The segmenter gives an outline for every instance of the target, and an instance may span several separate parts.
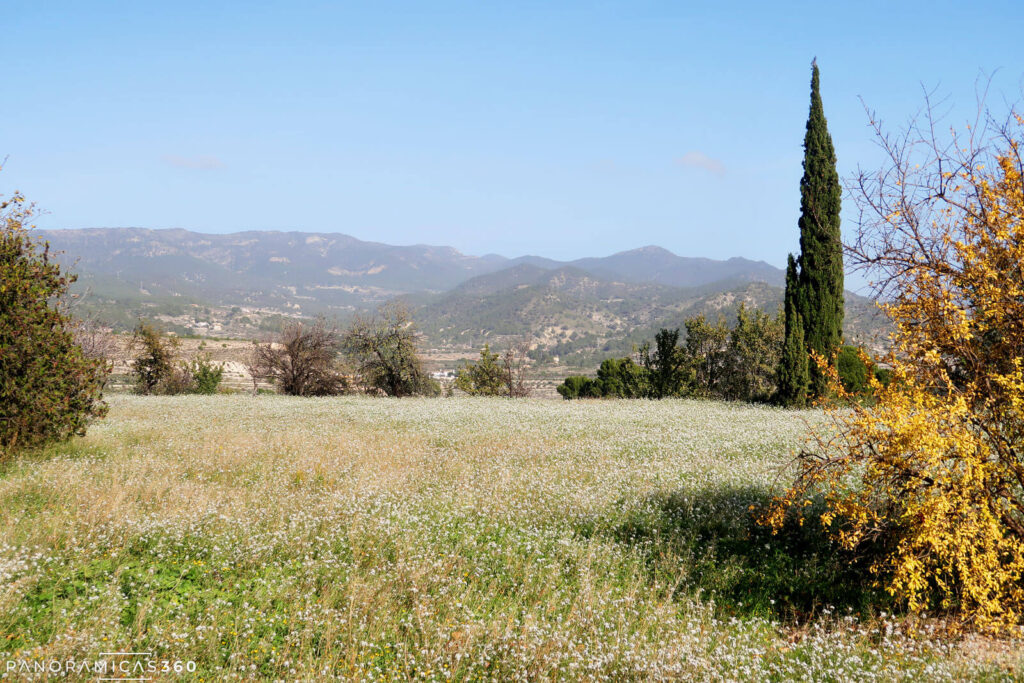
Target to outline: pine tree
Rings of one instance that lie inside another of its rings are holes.
[[[798,310],[803,322],[806,348],[826,358],[832,358],[841,344],[844,309],[842,248],[840,230],[841,193],[834,149],[823,110],[819,89],[819,71],[815,61],[812,65],[811,100],[804,145],[803,176],[801,180],[800,255]],[[823,396],[827,389],[827,379],[815,362],[810,362],[811,396]]]
[[[784,342],[777,380],[777,400],[783,405],[797,407],[804,406],[806,399],[806,393],[809,381],[808,356],[805,345],[803,319],[798,309],[799,289],[799,276],[795,257],[790,253],[787,265],[785,297],[784,301],[785,333]]]

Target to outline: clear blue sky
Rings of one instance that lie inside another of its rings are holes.
[[[251,2],[5,2],[1,55],[6,94],[0,122],[0,154],[9,156],[0,183],[4,195],[17,188],[48,211],[40,227],[179,227],[208,232],[267,229],[339,232],[388,243],[450,244],[468,253],[536,254],[569,259],[657,243],[682,255],[757,258],[780,266],[797,243],[798,187],[812,56],[820,63],[825,108],[843,174],[878,161],[859,96],[895,126],[920,107],[922,83],[950,96],[956,122],[972,111],[978,73],[995,71],[995,104],[1020,100],[1024,73],[1024,2],[565,2],[367,3]]]

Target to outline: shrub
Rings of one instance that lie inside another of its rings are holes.
[[[473,363],[466,362],[456,376],[455,387],[471,395],[521,397],[527,397],[531,393],[525,382],[526,361],[528,350],[524,343],[512,345],[501,354],[491,352],[488,344],[481,351],[479,362]]]
[[[494,396],[507,395],[507,389],[505,385],[505,374],[499,360],[499,354],[491,352],[489,345],[485,345],[480,354],[480,359],[475,363],[466,362],[462,368],[458,371],[455,382],[455,387],[470,395]]]
[[[1014,630],[1024,619],[1024,300],[1024,119],[1016,116],[996,131],[973,128],[944,142],[931,126],[894,136],[878,134],[891,165],[872,175],[862,174],[855,185],[865,220],[850,252],[861,266],[872,268],[894,326],[894,350],[887,359],[893,378],[887,388],[875,387],[877,402],[831,410],[835,425],[819,434],[816,448],[799,459],[797,480],[765,520],[779,527],[789,510],[799,509],[818,491],[828,505],[821,519],[847,550],[882,540],[885,551],[871,567],[890,593],[913,610],[944,610],[964,623],[991,630]]]
[[[311,324],[295,321],[287,323],[275,341],[255,344],[248,366],[255,382],[259,377],[273,382],[281,393],[298,396],[325,396],[347,393],[349,386],[347,377],[339,358],[342,347],[342,337],[338,330],[321,318]]]
[[[6,459],[24,450],[83,434],[90,421],[105,414],[102,392],[109,370],[106,359],[87,357],[73,336],[74,320],[57,305],[75,279],[53,261],[48,246],[33,239],[26,225],[32,215],[32,208],[25,206],[23,198],[17,194],[0,204],[0,459]]]
[[[216,393],[222,380],[224,370],[223,366],[213,363],[208,355],[202,355],[192,360],[188,366],[188,372],[191,377],[191,386],[188,390],[192,393],[209,395]]]
[[[864,353],[859,347],[846,345],[841,348],[837,360],[838,375],[844,389],[848,393],[856,395],[862,395],[870,393],[871,389],[870,379],[874,376],[873,365],[868,363],[862,355]]]
[[[139,351],[131,365],[135,381],[136,392],[142,394],[167,393],[181,393],[185,390],[177,391],[178,386],[187,386],[187,381],[180,376],[180,370],[176,366],[176,358],[179,341],[175,338],[165,336],[153,324],[146,321],[139,321],[133,332],[130,348]]]

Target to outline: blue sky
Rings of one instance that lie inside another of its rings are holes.
[[[819,58],[825,107],[843,175],[879,163],[859,96],[895,127],[921,106],[923,84],[949,96],[950,123],[964,121],[974,108],[978,75],[995,72],[992,101],[999,107],[1022,98],[1024,2],[699,3],[693,2],[326,3],[188,2],[159,3],[5,2],[3,56],[6,94],[0,129],[0,155],[7,155],[0,192],[19,189],[46,210],[40,227],[179,227],[208,232],[267,229],[337,232],[389,243],[450,244],[466,252],[576,258],[657,243],[682,255],[759,258],[780,266],[797,244],[798,188],[811,59]],[[852,205],[845,204],[845,229],[852,227]]]

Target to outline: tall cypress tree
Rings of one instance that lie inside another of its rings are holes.
[[[804,336],[807,349],[827,358],[832,358],[841,344],[844,309],[842,246],[840,232],[841,191],[836,166],[836,156],[824,113],[819,90],[819,71],[815,60],[812,64],[811,99],[804,144],[803,176],[801,180],[800,259],[798,310],[804,324]],[[828,379],[813,360],[810,364],[810,394],[817,397],[826,394]]]
[[[804,405],[809,381],[808,370],[808,355],[805,344],[803,321],[798,308],[799,288],[799,276],[795,259],[791,253],[788,257],[784,305],[785,327],[785,336],[778,374],[778,386],[777,401],[783,405],[799,407]]]

